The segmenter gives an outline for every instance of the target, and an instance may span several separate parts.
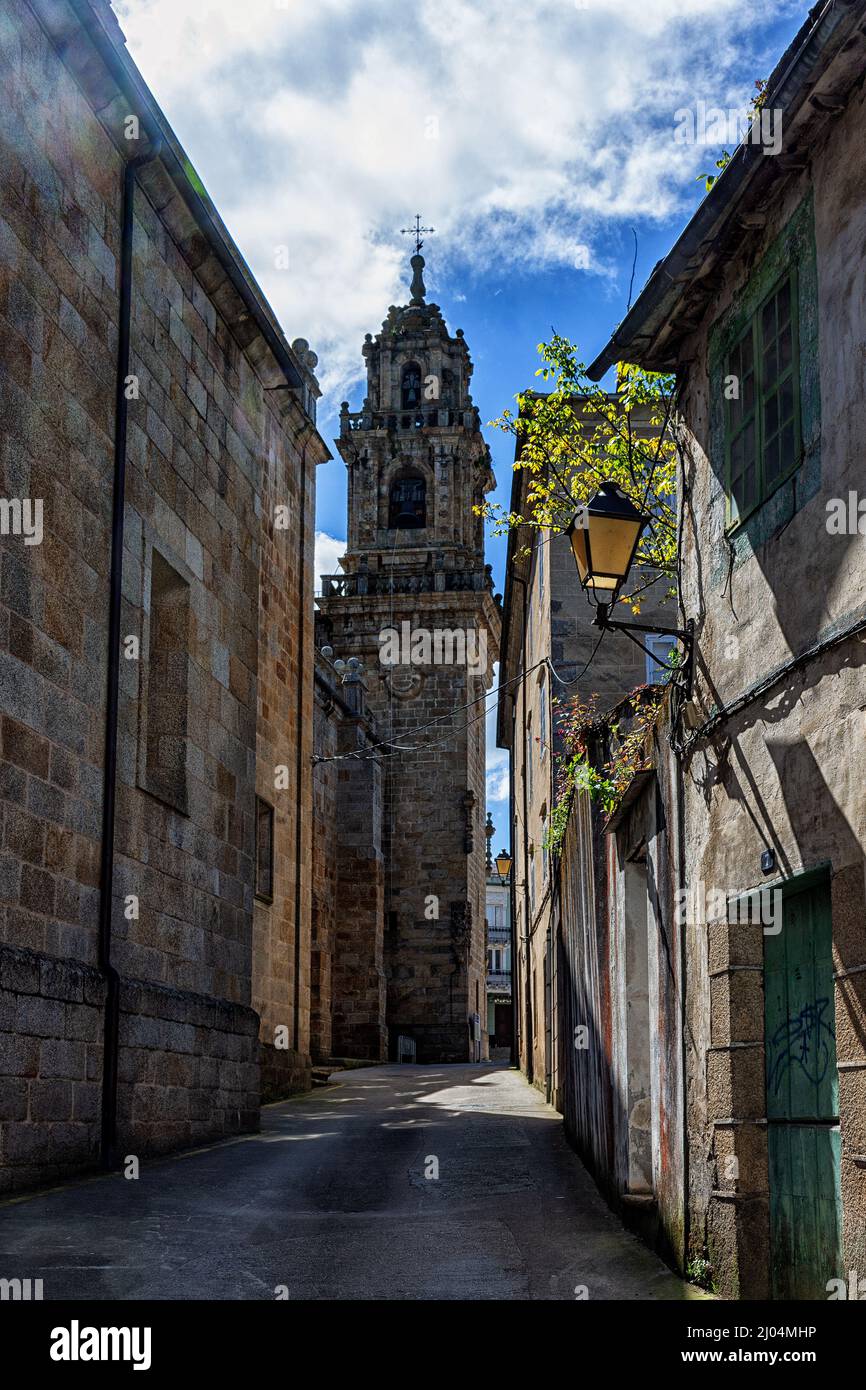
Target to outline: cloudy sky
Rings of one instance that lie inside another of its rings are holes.
[[[407,302],[409,238],[399,234],[419,211],[436,232],[426,243],[428,297],[441,305],[451,328],[463,327],[475,363],[474,396],[484,420],[493,419],[534,376],[536,344],[555,328],[577,341],[589,361],[624,315],[637,233],[636,293],[704,194],[696,176],[711,170],[719,150],[674,143],[675,112],[698,102],[743,110],[805,16],[806,4],[779,0],[569,0],[113,0],[129,47],[291,339],[305,336],[320,356],[320,427],[330,439],[341,399],[361,403],[360,349],[365,333],[378,331],[389,304]],[[318,472],[321,569],[333,573],[345,533],[344,466],[338,459]],[[489,788],[496,825],[506,831],[504,756],[491,747]],[[488,430],[502,497],[510,486],[509,441]],[[501,588],[504,546],[493,541],[489,553]]]

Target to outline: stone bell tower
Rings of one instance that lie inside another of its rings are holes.
[[[438,305],[426,302],[420,234],[417,228],[410,304],[391,308],[379,334],[365,337],[367,394],[360,411],[343,404],[338,448],[348,470],[348,541],[340,575],[323,577],[320,607],[337,659],[360,658],[368,706],[382,742],[384,910],[382,952],[386,982],[386,1018],[389,1058],[415,1053],[419,1062],[463,1061],[486,1056],[485,824],[485,701],[498,651],[500,612],[484,557],[483,520],[472,510],[496,484],[469,388],[473,365],[461,330],[450,336]],[[351,915],[351,902],[337,909]]]

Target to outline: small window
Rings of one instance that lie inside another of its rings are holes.
[[[416,476],[398,478],[391,486],[389,501],[389,529],[414,529],[426,527],[426,484],[423,478]]]
[[[271,902],[273,898],[274,825],[274,808],[262,799],[256,796],[256,896]]]
[[[401,380],[401,409],[408,410],[419,408],[421,402],[421,371],[417,364],[411,362],[403,370]]]
[[[154,796],[185,815],[188,810],[187,769],[187,744],[188,738],[190,590],[187,582],[155,548],[151,553],[148,651],[142,674],[147,677],[144,716],[145,741],[143,786]]]
[[[763,302],[725,361],[725,409],[726,484],[729,525],[746,518],[798,465],[801,454],[799,406],[799,375],[795,276],[790,272]]]
[[[664,667],[671,664],[672,655],[676,650],[676,639],[671,637],[657,634],[649,634],[644,644],[648,650],[646,657],[646,684],[664,684],[669,680],[672,673]]]

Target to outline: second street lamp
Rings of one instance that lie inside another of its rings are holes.
[[[579,509],[567,530],[581,584],[596,606],[595,626],[623,631],[635,644],[665,670],[683,672],[686,700],[691,696],[694,633],[694,621],[690,619],[684,629],[611,620],[610,612],[630,571],[642,533],[651,518],[639,510],[617,484],[608,480],[603,483],[587,504]],[[684,646],[684,660],[677,667],[663,662],[632,634],[639,632],[677,638]]]

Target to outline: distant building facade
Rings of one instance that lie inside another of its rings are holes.
[[[488,861],[486,881],[487,959],[487,1014],[488,1056],[491,1061],[511,1061],[513,1041],[513,1003],[511,983],[512,933],[511,920],[511,894],[509,878],[501,878],[492,862]]]
[[[383,846],[384,780],[383,762],[378,749],[378,732],[367,702],[367,678],[354,657],[351,666],[337,657],[325,639],[324,623],[317,627],[314,728],[313,809],[314,813],[311,969],[311,1055],[315,1064],[348,1058],[381,1061],[387,1060],[386,995],[384,913],[385,865]]]
[[[486,1050],[485,865],[485,730],[483,704],[498,651],[500,617],[484,555],[483,520],[474,511],[494,484],[489,454],[470,393],[472,365],[461,330],[450,336],[438,306],[426,302],[422,255],[414,255],[411,303],[390,308],[380,334],[366,339],[367,396],[359,412],[344,404],[338,446],[348,472],[348,539],[342,574],[323,577],[319,611],[335,661],[361,663],[365,705],[381,741],[382,853],[384,860],[384,913],[375,926],[352,916],[349,904],[339,904],[345,932],[359,931],[356,948],[345,942],[366,970],[373,959],[385,959],[387,1057],[396,1058],[398,1041],[422,1062],[473,1060]],[[345,760],[338,777],[354,776]]]

